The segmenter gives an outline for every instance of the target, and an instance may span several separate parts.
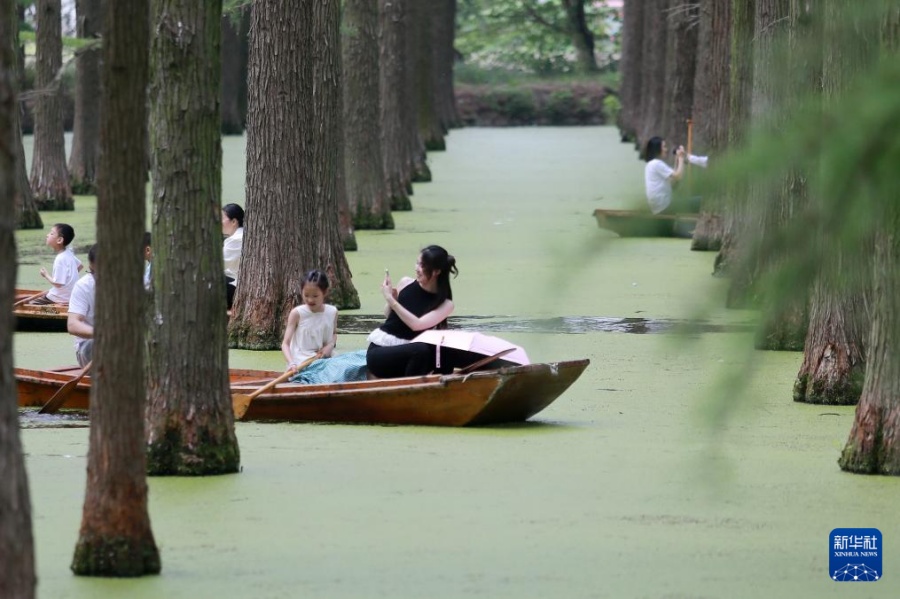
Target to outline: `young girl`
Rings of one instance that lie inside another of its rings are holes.
[[[304,275],[301,290],[302,304],[292,309],[289,315],[282,345],[282,351],[288,363],[288,369],[294,369],[306,360],[318,353],[323,358],[330,358],[336,344],[336,330],[337,308],[324,302],[329,286],[327,275],[323,271],[313,270]]]

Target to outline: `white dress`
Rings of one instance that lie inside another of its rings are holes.
[[[224,267],[224,275],[235,280],[232,284],[236,285],[239,272],[241,258],[243,237],[243,227],[240,227],[230,236],[225,239],[223,247]]]
[[[293,362],[297,364],[315,355],[324,345],[332,340],[335,331],[334,326],[336,320],[337,308],[326,303],[322,312],[313,313],[307,305],[303,304],[293,309],[299,313],[300,319],[293,336],[290,341],[290,352]]]

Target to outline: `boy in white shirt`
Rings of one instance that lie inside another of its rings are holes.
[[[51,275],[45,268],[40,268],[40,275],[51,284],[51,288],[45,295],[30,302],[32,304],[67,304],[75,284],[78,280],[79,272],[83,267],[80,261],[69,246],[74,238],[74,230],[70,225],[63,223],[58,223],[52,226],[46,238],[46,245],[50,246],[56,254]]]

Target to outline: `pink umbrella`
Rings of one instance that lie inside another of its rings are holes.
[[[491,356],[508,349],[514,350],[499,359],[523,365],[531,364],[524,349],[501,338],[471,331],[453,330],[428,330],[415,337],[412,341],[432,344],[441,347],[448,347],[481,354],[487,356]]]

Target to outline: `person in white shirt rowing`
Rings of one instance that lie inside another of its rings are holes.
[[[647,163],[645,169],[645,177],[646,195],[651,212],[656,214],[695,213],[699,212],[699,198],[685,198],[681,201],[673,202],[673,186],[684,177],[685,157],[692,164],[705,168],[708,163],[708,157],[688,155],[683,146],[678,146],[675,150],[675,168],[670,167],[663,159],[667,151],[666,141],[660,137],[653,137],[647,143],[645,151],[645,159]]]

